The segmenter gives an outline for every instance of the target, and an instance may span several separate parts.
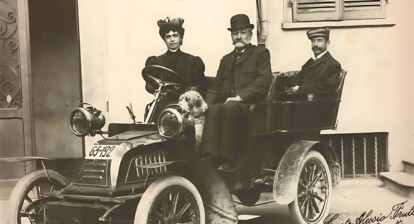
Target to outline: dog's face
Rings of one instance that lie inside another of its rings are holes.
[[[180,96],[178,104],[182,107],[183,110],[190,112],[191,115],[195,117],[201,116],[207,109],[207,105],[203,99],[203,97],[197,92],[193,90],[186,92]]]

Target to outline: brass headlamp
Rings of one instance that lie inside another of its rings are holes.
[[[171,105],[165,109],[159,114],[158,121],[158,129],[161,136],[171,139],[172,138],[176,138],[182,135],[186,128],[186,126],[190,125],[189,120],[185,115],[182,110],[180,106],[176,105]]]
[[[100,133],[101,128],[105,125],[105,118],[100,110],[97,109],[91,105],[87,103],[82,103],[70,113],[70,127],[73,133],[77,136],[82,137],[88,135],[94,136],[95,134]]]

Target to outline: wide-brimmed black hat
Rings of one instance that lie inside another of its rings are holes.
[[[227,29],[230,31],[232,31],[239,30],[245,28],[249,28],[253,29],[254,27],[254,25],[250,23],[249,17],[247,15],[243,14],[239,14],[235,15],[231,18],[230,23],[231,27]]]

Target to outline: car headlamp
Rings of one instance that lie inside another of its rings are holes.
[[[187,125],[188,121],[181,111],[181,108],[178,106],[174,106],[176,107],[172,107],[164,109],[160,114],[158,118],[158,128],[160,135],[166,138],[175,138],[181,135],[184,131]]]
[[[101,128],[105,125],[105,118],[101,112],[101,111],[97,109],[91,105],[87,103],[82,103],[70,113],[70,127],[73,133],[77,136],[82,137],[88,135],[94,136],[95,134],[99,132]]]

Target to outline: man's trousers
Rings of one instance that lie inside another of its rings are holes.
[[[242,151],[246,146],[248,134],[247,126],[248,122],[248,113],[250,104],[245,104],[241,102],[230,101],[224,104],[223,103],[211,105],[210,104],[205,116],[205,120],[202,144],[202,153],[207,153],[214,157],[221,157],[228,161],[233,162],[240,158]]]

